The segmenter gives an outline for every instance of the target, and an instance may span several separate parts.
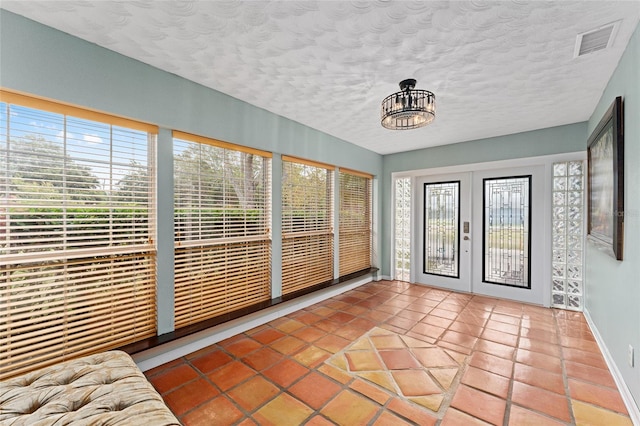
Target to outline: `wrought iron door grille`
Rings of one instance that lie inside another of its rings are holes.
[[[424,183],[424,222],[423,273],[428,274],[440,275],[459,278],[459,227],[460,181]]]
[[[493,178],[484,179],[483,218],[483,282],[525,288],[530,288],[530,246],[531,210],[531,175],[524,176]]]

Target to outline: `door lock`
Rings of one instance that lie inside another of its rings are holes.
[[[466,221],[464,222],[463,223],[463,232],[465,233],[469,233],[469,223],[470,222]]]
[[[470,240],[469,236],[465,236],[464,235],[463,240],[467,241]]]

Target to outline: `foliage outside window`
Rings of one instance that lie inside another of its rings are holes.
[[[175,326],[182,327],[271,299],[270,174],[271,154],[174,131],[174,212],[175,234]]]
[[[155,279],[153,150],[157,131],[151,126],[13,94],[2,91],[0,122],[0,340],[0,379],[64,359],[113,348],[155,335]]]
[[[287,295],[333,279],[333,221],[332,217],[333,207],[333,167],[298,159],[283,156],[282,197],[282,294]]]
[[[0,380],[66,359],[124,346],[156,335],[156,227],[155,148],[158,129],[154,126],[0,90],[0,342]],[[181,328],[271,299],[271,154],[261,151],[174,131],[175,328]],[[282,203],[282,288],[285,295],[334,279],[333,167],[283,156]],[[340,269],[342,275],[371,266],[371,177],[347,172],[343,175],[340,217],[343,223],[340,249],[346,259],[358,261]]]

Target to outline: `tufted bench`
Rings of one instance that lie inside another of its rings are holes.
[[[162,399],[135,364],[129,355],[120,351],[111,351],[64,362],[0,382],[0,425],[90,425],[181,425],[165,404]]]

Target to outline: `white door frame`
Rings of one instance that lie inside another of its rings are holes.
[[[471,172],[450,174],[422,176],[415,179],[415,186],[412,191],[417,202],[413,206],[412,214],[415,218],[413,232],[415,243],[414,247],[419,262],[415,264],[415,282],[441,287],[457,291],[471,292],[472,273],[470,253],[472,249],[471,244],[471,234],[464,234],[461,229],[464,222],[470,222],[472,214]],[[459,222],[458,226],[459,244],[457,255],[459,259],[459,276],[455,278],[423,273],[424,265],[423,252],[424,244],[424,184],[429,183],[447,182],[460,181],[459,196]],[[467,239],[462,238],[466,235]]]
[[[530,166],[544,166],[544,196],[545,200],[542,214],[545,232],[543,236],[543,244],[541,256],[545,259],[542,266],[543,283],[542,287],[543,297],[543,306],[549,307],[551,303],[551,213],[552,167],[554,162],[586,160],[586,151],[505,160],[430,168],[391,173],[391,179],[392,183],[396,178],[408,177],[412,178],[412,188],[416,187],[416,177],[421,176],[479,171],[491,169],[495,169]],[[412,250],[411,257],[411,282],[416,282],[416,274],[420,267],[420,254]],[[395,260],[395,254],[392,249],[389,260],[391,267],[389,279],[394,276]],[[390,217],[394,218],[395,203],[390,203]],[[412,196],[412,212],[415,211],[416,200]],[[395,224],[391,223],[391,230],[392,238]],[[415,229],[413,214],[411,229]],[[390,199],[394,200],[393,193]],[[415,246],[413,241],[410,246]]]
[[[476,225],[473,229],[472,246],[472,265],[472,292],[477,294],[514,300],[540,305],[545,305],[544,294],[551,295],[551,287],[550,268],[548,274],[544,275],[545,263],[550,267],[551,257],[545,256],[544,243],[546,234],[551,235],[551,221],[547,222],[546,227],[544,217],[546,212],[551,210],[551,192],[545,193],[545,166],[524,166],[506,169],[492,169],[474,172],[472,192],[474,196],[473,207],[473,217]],[[483,235],[484,227],[482,223],[483,211],[483,179],[515,176],[531,175],[531,185],[529,189],[531,196],[531,226],[529,230],[530,245],[529,262],[529,288],[522,288],[489,283],[483,281]]]

